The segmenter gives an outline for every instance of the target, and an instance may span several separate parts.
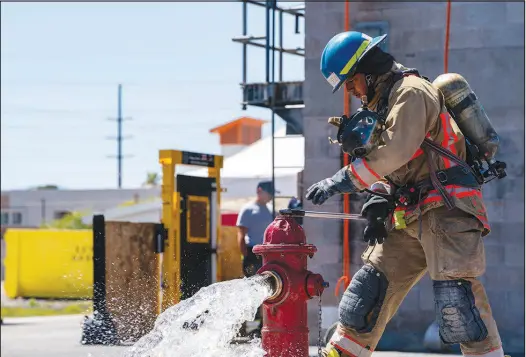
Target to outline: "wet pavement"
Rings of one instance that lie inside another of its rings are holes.
[[[5,318],[4,323],[1,327],[1,357],[115,357],[122,356],[127,347],[115,346],[85,346],[80,343],[82,315],[70,315],[66,316],[13,318]],[[374,352],[373,357],[443,357],[446,355],[440,354],[412,353],[403,352]],[[317,347],[311,347],[310,356],[317,356]]]

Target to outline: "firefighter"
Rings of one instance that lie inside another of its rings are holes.
[[[459,344],[463,354],[490,357],[504,357],[501,341],[485,290],[478,279],[485,271],[485,259],[483,238],[490,230],[479,183],[466,166],[466,143],[464,135],[448,113],[441,91],[415,70],[406,68],[378,47],[387,35],[372,38],[365,34],[351,31],[338,34],[329,41],[321,55],[321,71],[335,92],[343,86],[355,97],[362,99],[365,108],[358,114],[367,119],[361,123],[377,123],[381,129],[378,135],[369,135],[371,131],[357,131],[358,126],[342,129],[339,139],[345,151],[354,155],[351,163],[333,175],[313,185],[307,190],[306,199],[319,206],[333,195],[366,191],[370,192],[362,209],[362,215],[368,219],[363,238],[370,244],[362,255],[364,265],[353,277],[340,302],[338,327],[323,352],[326,357],[372,356],[386,326],[409,291],[428,270],[432,280],[437,320],[442,341],[447,344]],[[346,144],[346,131],[348,135],[359,134]],[[356,138],[363,141],[356,145]]]

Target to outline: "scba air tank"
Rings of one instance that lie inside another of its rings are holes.
[[[484,159],[489,162],[493,161],[499,146],[499,138],[477,97],[470,87],[468,82],[461,75],[454,73],[448,73],[438,76],[432,83],[441,90],[444,96],[446,106],[453,115],[458,126],[464,135],[471,143],[476,145],[479,151],[480,159]]]

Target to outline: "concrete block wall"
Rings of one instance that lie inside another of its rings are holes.
[[[485,284],[502,337],[506,352],[524,353],[524,93],[524,3],[466,3],[452,2],[451,17],[449,71],[461,73],[467,79],[478,96],[501,138],[501,146],[497,158],[508,163],[508,178],[490,183],[483,190],[493,232],[485,239],[487,270],[481,279]],[[319,59],[324,46],[331,37],[344,29],[344,2],[306,2],[305,108],[304,113],[305,137],[305,168],[303,183],[305,188],[337,171],[341,167],[339,150],[336,145],[329,145],[327,137],[335,135],[334,129],[327,124],[327,117],[343,113],[343,93],[332,94],[330,87],[319,71]],[[387,21],[389,28],[389,51],[400,62],[407,66],[418,68],[423,75],[434,78],[443,72],[446,3],[350,2],[351,25],[366,21]],[[334,287],[342,272],[342,223],[334,220],[305,219],[305,228],[308,240],[318,246],[318,252],[309,264],[312,271],[321,273],[332,285],[323,296],[323,328],[327,327],[337,319],[337,305],[340,297],[334,297]],[[425,331],[434,318],[434,306],[430,279],[427,275],[410,293],[389,325],[379,347],[407,350],[422,350],[422,341]],[[361,241],[363,223],[352,223],[351,267],[353,274],[361,265],[360,255],[366,245]],[[311,332],[311,343],[315,343],[318,335],[317,322],[317,301],[309,303],[309,325]],[[306,203],[304,209],[342,212],[342,199],[335,197],[320,208]],[[351,195],[352,208],[356,213],[361,207],[362,195]]]

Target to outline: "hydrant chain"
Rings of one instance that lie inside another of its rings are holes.
[[[318,357],[322,357],[322,339],[321,335],[322,325],[322,292],[320,292],[318,296],[319,296],[318,309]]]

